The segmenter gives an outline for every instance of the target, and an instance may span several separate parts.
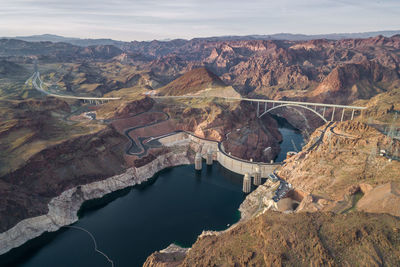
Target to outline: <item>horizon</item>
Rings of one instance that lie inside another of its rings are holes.
[[[118,42],[131,42],[138,41],[142,42],[161,41],[184,40],[189,41],[194,39],[198,39],[232,37],[244,37],[248,36],[251,37],[264,36],[289,35],[298,36],[296,35],[311,37],[316,36],[316,37],[320,36],[329,35],[333,36],[336,35],[340,36],[341,35],[348,35],[365,34],[386,32],[400,32],[400,30],[388,29],[373,31],[363,32],[339,32],[323,33],[309,34],[299,33],[283,32],[260,34],[232,35],[205,36],[202,36],[190,38],[177,37],[177,38],[154,39],[142,40],[122,40],[114,39],[110,37],[96,37],[96,38],[72,36],[66,36],[55,33],[45,33],[29,35],[4,36],[0,36],[0,39],[12,39],[38,37],[42,37],[47,36],[65,38],[69,39],[92,40],[100,39],[117,41]],[[399,35],[400,33],[396,33],[396,34],[390,36]]]
[[[208,0],[201,2],[193,0],[166,0],[162,1],[148,0],[136,0],[132,1],[124,0],[115,1],[105,0],[90,0],[83,3],[77,0],[38,0],[34,2],[27,0],[18,0],[11,3],[0,3],[0,36],[6,37],[40,35],[47,33],[75,38],[94,39],[102,38],[125,41],[141,41],[175,39],[186,39],[225,36],[274,35],[270,32],[311,35],[389,31],[393,29],[400,29],[400,23],[397,16],[400,12],[400,4],[397,0],[379,1],[341,0],[319,0],[305,1],[285,0],[278,2],[257,0],[247,3],[237,0],[221,0],[217,2]]]

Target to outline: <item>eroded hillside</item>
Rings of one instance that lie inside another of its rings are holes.
[[[400,142],[381,133],[366,124],[348,121],[348,122],[328,124],[316,130],[303,150],[295,156],[287,160],[286,164],[278,171],[279,175],[305,196],[298,209],[311,211],[320,210],[330,210],[341,212],[352,207],[351,200],[355,193],[360,192],[367,193],[371,188],[391,182],[399,182],[400,176],[400,162],[391,158],[399,159],[400,147]],[[383,212],[386,203],[380,202]],[[381,150],[385,151],[385,156],[381,155]],[[393,209],[394,215],[400,215]]]
[[[400,224],[399,220],[389,215],[383,215],[359,213],[354,213],[343,215],[339,215],[331,213],[306,213],[287,215],[276,212],[268,212],[262,215],[221,234],[200,236],[183,261],[179,266],[349,266],[356,265],[379,266],[395,266],[400,264]],[[146,266],[155,266],[150,264]]]

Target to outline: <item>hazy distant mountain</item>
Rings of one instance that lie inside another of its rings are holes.
[[[39,61],[46,62],[70,62],[86,60],[109,60],[116,56],[122,55],[123,51],[117,47],[112,45],[95,45],[86,47],[78,46],[63,42],[29,42],[21,40],[11,39],[0,39],[0,58],[18,58],[18,57],[27,59],[33,56],[37,57]]]
[[[335,40],[346,39],[363,38],[367,38],[376,36],[381,35],[386,37],[390,37],[394,35],[400,34],[400,30],[395,30],[393,31],[379,31],[373,32],[351,33],[336,33],[328,34],[310,35],[300,34],[282,33],[267,35],[258,35],[236,36],[225,36],[215,37],[195,38],[198,39],[203,39],[215,41],[228,40],[278,40],[301,41],[305,41],[319,39],[326,39]]]
[[[213,37],[195,38],[191,40],[222,41],[243,40],[281,40],[304,41],[316,39],[326,39],[337,40],[351,38],[367,38],[381,35],[386,37],[390,37],[397,34],[400,34],[400,30],[395,30],[391,31],[380,31],[356,33],[338,33],[328,34],[310,35],[300,34],[282,33],[267,35],[258,35],[236,36],[221,36]],[[45,34],[41,35],[8,37],[2,37],[7,38],[17,39],[30,42],[50,41],[51,42],[64,42],[79,46],[106,45],[113,45],[121,48],[130,42],[126,42],[109,39],[83,39],[71,37],[66,37],[49,34]],[[160,40],[161,41],[166,42],[175,41],[170,39]],[[144,44],[148,42],[140,42]]]
[[[12,39],[16,39],[31,42],[38,42],[47,41],[56,43],[57,42],[61,42],[68,43],[79,46],[83,46],[104,45],[112,45],[119,46],[123,44],[124,42],[114,40],[110,39],[83,39],[71,37],[65,37],[56,35],[48,34],[44,34],[42,35],[22,36],[12,37]]]

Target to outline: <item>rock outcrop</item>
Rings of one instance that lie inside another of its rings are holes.
[[[149,256],[143,266],[146,267],[173,267],[178,266],[181,264],[185,257],[189,249],[185,248],[182,248],[174,244],[169,245],[167,248],[160,251],[155,252]]]
[[[388,213],[398,217],[400,217],[400,186],[399,182],[391,182],[386,184],[378,186],[374,188],[364,195],[358,202],[356,206],[357,210],[374,213]]]
[[[309,143],[295,156],[287,160],[285,165],[277,173],[295,188],[310,196],[304,198],[297,211],[332,210],[340,212],[350,208],[346,206],[356,192],[353,187],[368,184],[373,187],[379,186],[391,182],[398,182],[400,170],[400,163],[395,160],[390,161],[387,157],[380,156],[379,150],[392,151],[391,157],[400,149],[400,142],[385,135],[373,128],[363,123],[351,121],[325,124],[311,135]]]
[[[200,237],[188,252],[186,257],[180,266],[311,266],[344,266],[349,265],[394,266],[399,264],[400,252],[400,221],[393,216],[381,214],[354,213],[343,215],[315,212],[317,213],[284,214],[276,212],[267,212],[262,215],[252,219],[218,235],[209,235]]]
[[[207,69],[205,68],[200,68],[198,69],[194,69],[188,72],[183,75],[162,88],[158,89],[159,94],[164,95],[174,96],[185,95],[193,95],[201,91],[211,88],[221,89],[226,86],[220,79],[219,77]]]

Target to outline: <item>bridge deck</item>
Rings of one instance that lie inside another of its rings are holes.
[[[62,95],[51,93],[43,89],[42,85],[43,81],[41,80],[39,72],[37,70],[25,83],[26,85],[29,80],[32,80],[32,83],[36,90],[37,90],[49,96],[57,97],[59,98],[74,99],[83,100],[104,101],[119,100],[122,98],[118,97],[90,97],[78,96]],[[38,79],[40,83],[38,86],[37,81]]]
[[[280,100],[258,99],[245,98],[229,97],[214,97],[214,96],[211,98],[220,98],[228,100],[256,102],[269,103],[289,104],[300,105],[314,106],[327,107],[343,108],[350,109],[357,109],[362,110],[367,108],[365,107],[356,106],[344,105],[331,104],[319,103],[310,102],[290,101]],[[207,98],[207,96],[185,95],[187,96],[149,96],[152,98],[158,99],[157,98],[161,99],[166,98],[164,99],[171,98],[183,98],[181,99],[188,98]]]

